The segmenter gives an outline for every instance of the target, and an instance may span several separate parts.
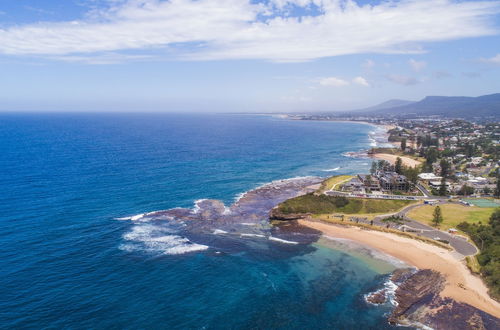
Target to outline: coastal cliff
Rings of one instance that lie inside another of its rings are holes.
[[[302,219],[310,217],[313,214],[307,213],[285,213],[281,211],[278,207],[276,207],[271,210],[269,214],[269,218],[272,222],[273,220],[278,221],[290,221]]]

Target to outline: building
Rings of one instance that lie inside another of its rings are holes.
[[[376,176],[359,174],[358,178],[365,188],[374,191],[380,191],[381,189],[380,183],[378,178]]]
[[[394,191],[408,191],[410,188],[410,184],[406,177],[395,172],[381,171],[377,171],[376,175],[379,181],[380,185],[383,190]]]
[[[433,181],[439,181],[443,178],[439,176],[437,176],[433,173],[422,173],[418,175],[418,176],[420,180],[428,182]]]

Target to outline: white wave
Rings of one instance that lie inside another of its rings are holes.
[[[226,234],[229,232],[219,229],[215,229],[213,232],[213,234],[217,235],[220,234]]]
[[[116,220],[124,221],[128,221],[131,220],[132,217],[119,217],[117,218],[113,218]]]
[[[164,226],[157,226],[145,223],[132,227],[131,231],[123,235],[123,239],[130,243],[120,245],[120,249],[127,251],[144,251],[158,253],[169,254],[167,255],[181,254],[189,252],[205,250],[209,248],[208,246],[194,243],[190,241],[186,238],[175,234],[175,230]]]
[[[384,283],[384,287],[386,290],[386,294],[389,301],[393,306],[398,306],[398,302],[396,300],[396,291],[398,288],[398,287],[393,281],[389,279]]]
[[[290,241],[282,239],[276,237],[270,236],[268,239],[272,241],[274,241],[286,244],[298,244],[298,242]]]
[[[134,221],[138,220],[142,218],[146,215],[146,213],[143,213],[132,216],[126,217],[114,218],[117,220],[126,221],[124,220],[129,220]]]
[[[115,220],[123,220],[121,221],[127,220],[134,221],[143,220],[147,220],[148,218],[148,216],[153,216],[158,213],[163,211],[153,211],[151,212],[143,213],[131,216],[115,218]]]
[[[235,196],[234,201],[236,203],[240,201],[238,200],[241,200],[247,193],[248,192],[245,192],[241,193]]]
[[[341,168],[339,167],[337,167],[335,168],[322,170],[322,171],[327,172],[332,172],[337,171]]]
[[[191,212],[194,214],[198,214],[200,210],[199,204],[207,200],[208,199],[199,199],[194,202],[194,206]]]
[[[254,237],[265,238],[265,235],[257,234],[251,234],[244,233],[240,234],[240,237]]]
[[[241,225],[248,226],[255,226],[258,224],[252,223],[242,222],[244,223],[240,223]]]
[[[368,300],[369,296],[383,293],[385,298],[386,302],[388,301],[391,305],[395,307],[398,306],[398,302],[396,300],[396,290],[398,289],[398,285],[396,285],[389,277],[384,283],[383,287],[380,289],[374,292],[367,294],[364,295],[364,300],[369,304],[376,305],[378,305],[373,303]]]
[[[224,206],[224,211],[221,213],[224,215],[228,215],[232,214],[232,212],[230,208],[226,206]]]

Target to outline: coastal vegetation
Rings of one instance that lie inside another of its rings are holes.
[[[282,203],[278,206],[278,210],[282,213],[286,214],[299,213],[324,214],[331,213],[356,214],[385,213],[393,213],[414,202],[406,200],[383,200],[375,199],[353,198],[349,198],[338,196],[316,195],[311,193],[305,195],[290,199]]]
[[[453,204],[444,204],[440,205],[443,221],[439,224],[441,229],[446,230],[452,228],[456,228],[460,223],[465,222],[472,224],[477,224],[489,218],[493,212],[495,208],[482,208],[474,206],[470,207],[459,204]],[[410,218],[429,225],[433,225],[434,211],[436,207],[429,205],[423,205],[409,211],[407,215]]]
[[[338,190],[342,184],[348,181],[353,178],[353,176],[347,175],[340,175],[338,176],[334,176],[329,178],[322,182],[322,183],[319,189],[318,188],[318,193],[323,193],[327,191],[334,190]]]
[[[481,273],[490,289],[490,295],[500,301],[500,208],[497,208],[491,215],[488,223],[484,224],[480,222],[478,223],[472,224],[465,222],[459,224],[458,228],[467,233],[479,248],[480,252],[477,256],[477,260],[479,264]]]

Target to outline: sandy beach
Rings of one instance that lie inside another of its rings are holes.
[[[377,159],[385,160],[392,164],[395,164],[397,158],[399,157],[401,158],[404,165],[410,167],[415,167],[421,164],[421,162],[417,160],[408,157],[389,154],[381,153],[376,153],[374,154],[370,154],[371,157]]]
[[[327,236],[349,239],[379,250],[419,269],[431,269],[440,272],[446,279],[445,289],[441,292],[441,296],[453,298],[457,301],[466,303],[497,317],[500,317],[500,304],[488,296],[487,287],[480,278],[472,274],[463,262],[459,260],[448,250],[419,241],[387,233],[367,230],[356,227],[346,227],[305,220],[298,220],[300,224],[320,231]]]

